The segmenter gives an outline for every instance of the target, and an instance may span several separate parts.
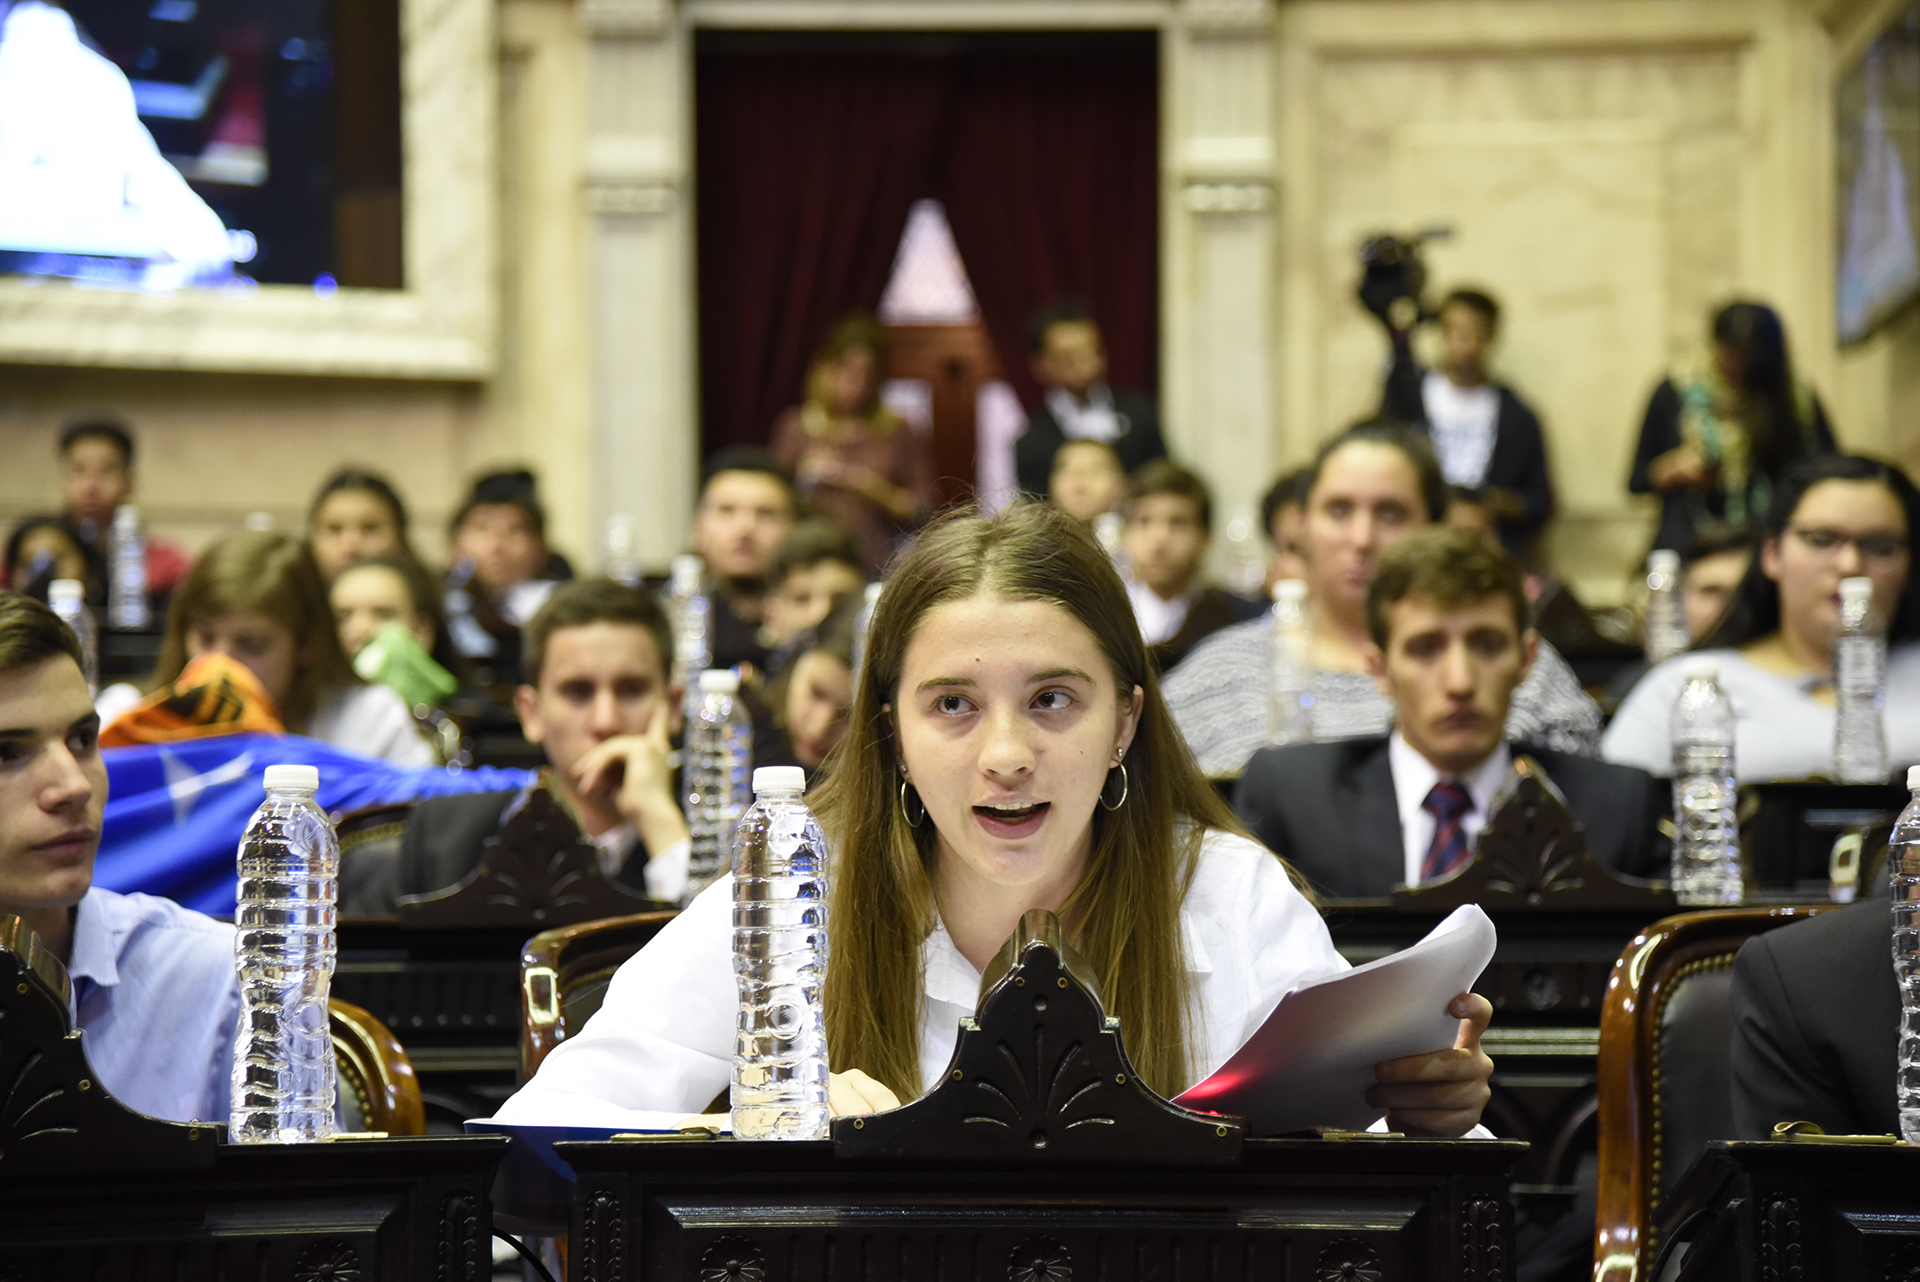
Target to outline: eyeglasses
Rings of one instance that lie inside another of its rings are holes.
[[[1895,535],[1880,533],[1852,535],[1828,528],[1796,528],[1791,531],[1810,552],[1820,556],[1833,556],[1845,544],[1853,545],[1863,561],[1885,564],[1896,561],[1906,556],[1909,550],[1907,539]]]

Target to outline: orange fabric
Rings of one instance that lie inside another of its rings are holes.
[[[175,682],[159,690],[104,728],[99,738],[102,747],[119,747],[254,732],[285,733],[275,702],[248,668],[223,654],[209,653],[190,663]]]

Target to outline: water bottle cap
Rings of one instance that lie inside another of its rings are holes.
[[[1719,673],[1718,659],[1708,655],[1689,655],[1683,659],[1681,668],[1684,678],[1689,681],[1698,680],[1717,680]]]
[[[1678,551],[1671,549],[1656,549],[1649,554],[1647,564],[1651,572],[1665,574],[1676,574],[1680,567],[1680,557]]]
[[[50,605],[65,603],[77,604],[84,601],[84,586],[81,581],[69,579],[59,579],[51,582],[48,587],[48,601]]]
[[[263,783],[266,791],[298,790],[315,791],[319,783],[319,773],[317,767],[310,765],[280,764],[267,767],[264,772]]]
[[[1907,775],[1907,787],[1911,790],[1920,790],[1920,764],[1909,768]]]
[[[1297,604],[1304,601],[1308,594],[1308,584],[1302,579],[1283,579],[1276,582],[1272,590],[1272,599],[1277,603]]]
[[[114,510],[113,523],[116,528],[137,528],[140,521],[140,513],[137,506],[130,504],[121,504]]]
[[[698,689],[703,693],[737,693],[739,686],[739,675],[731,669],[708,669],[701,672],[698,677]]]
[[[1839,590],[1843,602],[1851,604],[1870,604],[1873,596],[1873,584],[1871,578],[1863,576],[1845,578],[1840,581]]]
[[[687,553],[675,556],[670,563],[670,573],[673,584],[678,587],[697,587],[704,572],[704,563],[701,557],[695,554]]]
[[[883,587],[883,583],[877,581],[867,584],[864,593],[864,604],[870,608],[877,603]]]
[[[767,766],[754,769],[751,786],[756,794],[772,792],[803,792],[805,788],[805,772],[800,766]]]

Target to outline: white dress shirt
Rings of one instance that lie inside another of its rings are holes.
[[[649,852],[649,858],[642,871],[646,893],[650,898],[667,903],[678,903],[685,893],[689,876],[691,840],[682,840],[658,852]],[[632,824],[621,824],[591,839],[597,848],[597,858],[602,874],[610,880],[616,878],[632,855],[639,842],[638,832]]]
[[[1153,645],[1169,640],[1180,630],[1198,591],[1182,594],[1170,600],[1162,598],[1143,582],[1134,580],[1127,583],[1127,591],[1146,644]]]
[[[1470,847],[1486,824],[1493,799],[1512,773],[1511,751],[1505,740],[1475,769],[1459,776],[1445,776],[1405,740],[1397,728],[1389,738],[1389,762],[1403,837],[1405,884],[1410,887],[1420,885],[1422,868],[1436,830],[1436,817],[1422,806],[1430,791],[1444,777],[1454,778],[1466,787],[1473,805],[1461,818],[1461,827]]]
[[[1120,421],[1114,406],[1110,389],[1102,382],[1089,387],[1087,402],[1083,404],[1064,388],[1050,387],[1045,396],[1046,403],[1066,440],[1091,439],[1112,443],[1121,435]]]
[[[1481,486],[1493,452],[1500,398],[1497,389],[1489,384],[1466,388],[1457,386],[1443,372],[1429,371],[1422,382],[1422,398],[1433,444],[1445,479],[1449,484],[1471,489]]]
[[[723,876],[614,974],[601,1009],[580,1032],[552,1050],[534,1078],[502,1106],[495,1120],[516,1124],[664,1128],[704,1107],[730,1083],[737,1001],[731,963],[732,881]],[[1305,980],[1347,968],[1319,915],[1291,884],[1277,859],[1261,846],[1234,835],[1210,831],[1203,841],[1199,866],[1180,913],[1185,957],[1197,1001],[1191,1052],[1200,1077],[1213,1071],[1244,1043],[1284,994]],[[923,945],[924,1001],[920,1032],[922,1089],[930,1088],[946,1070],[957,1039],[958,1020],[976,1011],[981,977],[938,922]]]

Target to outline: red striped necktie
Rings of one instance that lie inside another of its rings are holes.
[[[1420,880],[1423,884],[1447,877],[1469,861],[1471,851],[1462,823],[1463,817],[1474,809],[1474,803],[1466,787],[1456,780],[1443,779],[1435,784],[1422,803],[1422,807],[1435,817],[1435,830],[1421,867]]]

